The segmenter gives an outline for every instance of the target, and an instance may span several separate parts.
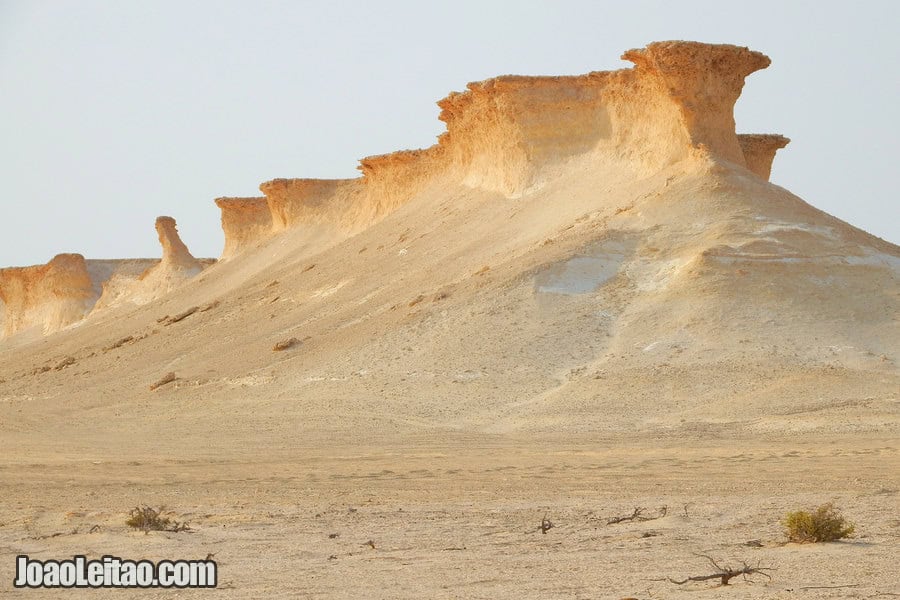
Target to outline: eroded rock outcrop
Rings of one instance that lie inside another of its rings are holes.
[[[225,197],[214,200],[221,211],[221,223],[225,239],[225,246],[221,258],[228,258],[255,244],[271,235],[273,228],[272,215],[266,197],[250,197],[244,198]]]
[[[44,265],[0,269],[0,298],[4,306],[3,336],[8,336],[32,328],[38,328],[44,334],[59,330],[80,320],[88,313],[97,298],[84,257],[79,254],[59,254]]]
[[[622,58],[635,64],[633,68],[560,77],[503,76],[469,84],[462,93],[452,93],[438,102],[446,129],[428,149],[402,151],[363,158],[358,167],[363,176],[356,179],[275,179],[259,185],[266,198],[220,198],[215,201],[221,210],[226,242],[222,257],[231,257],[284,229],[312,225],[339,238],[365,229],[428,190],[461,185],[515,198],[537,189],[565,171],[563,167],[575,159],[636,178],[649,176],[675,162],[701,156],[745,166],[767,179],[775,151],[788,143],[782,136],[736,136],[733,109],[748,75],[770,64],[767,56],[740,46],[672,41],[626,51]],[[138,276],[123,273],[106,281],[96,309],[123,302],[144,303],[166,294],[201,271],[204,265],[192,256],[177,234],[174,218],[160,217],[156,223],[164,258]],[[6,323],[22,306],[6,303]]]
[[[610,135],[610,118],[602,106],[601,89],[606,74],[591,74],[574,77],[540,77],[504,76],[468,84],[466,92],[452,93],[437,103],[442,110],[438,118],[446,123],[447,132],[439,137],[439,146],[450,163],[449,168],[455,170],[466,185],[496,191],[508,196],[519,195],[532,185],[540,169],[573,156],[592,151],[603,137]]]
[[[745,164],[735,131],[733,108],[742,91],[746,76],[758,70],[768,67],[771,61],[764,54],[742,47],[720,44],[707,44],[695,42],[653,42],[644,49],[628,50],[622,57],[636,64],[635,75],[641,81],[657,83],[659,93],[666,94],[677,107],[682,117],[681,123],[692,145],[703,145],[713,154],[737,164]]]
[[[366,217],[374,221],[392,212],[407,202],[442,174],[446,167],[443,159],[444,149],[438,145],[428,149],[406,150],[363,158],[357,168],[362,172],[365,189],[365,208],[367,212],[360,215],[364,221]]]
[[[743,149],[735,132],[733,109],[743,87],[746,76],[769,65],[770,59],[761,53],[733,45],[675,41],[651,43],[645,48],[626,51],[622,58],[635,63],[635,68],[562,77],[503,76],[469,84],[465,92],[453,93],[438,102],[447,129],[429,149],[403,151],[368,157],[360,160],[361,180],[277,179],[260,185],[267,199],[274,231],[301,224],[330,224],[346,232],[362,229],[391,213],[431,185],[450,181],[516,198],[557,175],[557,167],[576,157],[587,157],[646,175],[698,153],[744,166],[751,162],[755,171],[762,173],[765,155]],[[253,230],[253,236],[263,235],[263,227]]]
[[[91,314],[122,303],[144,304],[169,293],[197,274],[214,261],[196,259],[179,237],[175,220],[164,215],[156,220],[156,230],[162,250],[162,259],[85,260],[80,254],[60,254],[44,266],[0,269],[0,316],[3,320],[2,337],[7,337],[27,329],[38,328],[42,334],[51,333],[81,320]]]
[[[359,197],[362,187],[361,179],[289,179],[279,178],[261,184],[260,189],[265,195],[270,212],[273,227],[276,231],[302,224],[324,224],[341,225],[347,220],[346,216],[351,204],[359,204]]]
[[[778,134],[738,134],[738,140],[745,158],[747,168],[760,177],[768,181],[770,177],[772,164],[777,151],[789,145],[790,139]]]
[[[136,279],[124,274],[110,279],[103,286],[103,292],[95,307],[95,312],[121,303],[144,304],[164,296],[201,272],[205,265],[193,256],[180,238],[175,219],[167,216],[157,217],[155,225],[162,251],[162,258],[159,262],[142,272]]]
[[[196,274],[202,269],[202,265],[190,252],[179,236],[175,219],[168,216],[161,216],[156,219],[155,226],[163,252],[162,260],[158,268],[165,268],[176,269]]]

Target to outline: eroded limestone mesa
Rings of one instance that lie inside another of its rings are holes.
[[[624,52],[622,58],[635,64],[633,68],[568,76],[502,76],[467,84],[465,92],[453,92],[438,102],[446,129],[432,147],[370,156],[360,160],[361,177],[353,179],[278,178],[260,184],[264,198],[217,198],[225,239],[223,258],[235,257],[285,229],[308,227],[336,241],[364,230],[418,197],[454,186],[490,192],[509,199],[524,197],[566,173],[568,165],[586,165],[635,180],[653,176],[676,162],[693,160],[722,161],[745,167],[767,180],[775,153],[790,141],[781,135],[736,135],[733,110],[748,75],[771,64],[767,56],[740,46],[667,40]],[[99,283],[93,282],[94,293],[86,291],[75,254],[43,266],[4,271],[2,314],[6,334],[37,323],[47,331],[73,321],[92,306]],[[143,303],[167,294],[204,268],[181,241],[173,218],[160,216],[155,225],[163,252],[162,260],[137,276],[126,270],[105,280],[97,309],[122,302]],[[52,302],[54,308],[36,308]]]
[[[735,132],[733,108],[742,90],[746,76],[770,64],[768,56],[734,45],[674,41],[651,43],[645,48],[626,51],[623,58],[634,63],[635,68],[573,76],[503,76],[468,84],[465,92],[454,92],[438,102],[446,129],[432,148],[400,151],[361,159],[362,180],[278,179],[262,184],[275,230],[302,224],[328,222],[346,230],[364,229],[433,185],[452,182],[517,198],[554,177],[559,166],[576,157],[587,157],[646,176],[673,163],[701,153],[745,167],[747,159]]]

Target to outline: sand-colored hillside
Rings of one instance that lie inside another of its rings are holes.
[[[776,598],[818,598],[900,591],[900,579],[889,569],[900,535],[893,518],[900,482],[900,249],[826,214],[768,180],[775,152],[789,141],[776,134],[737,135],[732,111],[747,75],[770,64],[768,57],[742,47],[663,41],[624,54],[635,68],[573,77],[497,77],[439,101],[447,130],[432,148],[362,158],[358,180],[277,179],[261,184],[262,198],[219,198],[226,244],[222,259],[202,270],[167,221],[157,224],[165,258],[126,286],[109,286],[85,320],[84,299],[97,293],[80,256],[60,280],[51,266],[0,270],[8,336],[0,341],[0,480],[10,502],[0,512],[0,545],[12,552],[55,554],[114,551],[129,556],[217,553],[227,574],[222,597],[535,598],[676,597],[703,586],[675,587],[664,579],[704,570],[692,552],[776,565],[774,578],[701,593],[709,597]],[[859,541],[824,547],[783,546],[778,520],[788,508],[835,499],[859,522]],[[164,503],[197,526],[195,534],[131,535],[121,521],[137,502]],[[665,504],[673,510],[656,523],[618,528],[605,525],[606,515]],[[22,319],[44,324],[45,338],[17,334]],[[535,531],[545,513],[558,524],[547,535]],[[154,387],[169,372],[175,381]]]

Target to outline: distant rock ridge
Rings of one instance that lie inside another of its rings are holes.
[[[59,254],[44,265],[0,269],[0,318],[2,322],[0,338],[31,330],[45,335],[77,323],[93,312],[126,302],[142,304],[168,293],[198,273],[211,263],[194,258],[178,235],[175,220],[170,217],[161,217],[156,220],[156,228],[163,254],[163,259],[86,260],[81,254]]]
[[[698,153],[745,167],[767,180],[776,149],[786,146],[787,139],[777,135],[736,135],[733,109],[748,75],[769,65],[771,60],[762,53],[731,45],[668,40],[625,52],[621,58],[633,62],[635,68],[573,76],[502,76],[468,84],[465,92],[454,92],[438,102],[446,129],[435,145],[427,149],[399,151],[360,159],[361,179],[277,179],[260,184],[270,212],[271,229],[266,229],[259,202],[254,213],[236,211],[234,206],[221,204],[226,241],[223,258],[233,257],[237,249],[248,247],[283,229],[301,225],[326,225],[346,234],[360,231],[386,216],[430,186],[451,182],[498,193],[509,198],[519,197],[553,177],[554,167],[581,156],[609,163],[645,176]]]
[[[84,257],[79,254],[59,254],[44,265],[0,269],[0,298],[4,305],[3,336],[8,336],[33,327],[39,327],[44,334],[55,331],[82,319],[88,312],[96,297]]]

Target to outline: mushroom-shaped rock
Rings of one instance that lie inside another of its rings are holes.
[[[193,256],[178,235],[176,223],[172,217],[162,216],[156,219],[156,229],[162,249],[162,260],[142,272],[137,277],[129,273],[123,273],[113,276],[103,284],[103,291],[93,310],[98,311],[120,304],[127,303],[142,305],[167,294],[201,272],[205,265]]]
[[[737,137],[744,155],[747,167],[751,171],[765,180],[769,180],[771,169],[776,152],[789,144],[790,139],[778,134],[739,134]]]
[[[168,216],[161,216],[156,219],[155,226],[163,252],[161,265],[166,265],[175,268],[187,270],[194,270],[198,272],[202,269],[202,265],[190,252],[179,236],[175,219]]]
[[[758,70],[768,67],[771,61],[765,54],[734,45],[679,41],[653,42],[643,49],[633,49],[624,53],[622,58],[635,64],[637,77],[656,81],[679,107],[691,142],[695,145],[704,144],[712,154],[744,166],[744,157],[736,136],[733,108],[742,91],[746,76]]]

